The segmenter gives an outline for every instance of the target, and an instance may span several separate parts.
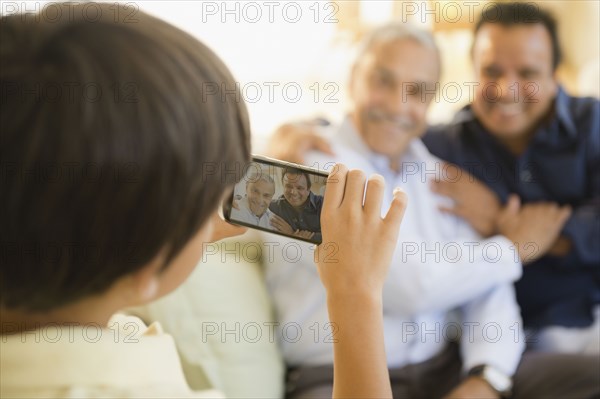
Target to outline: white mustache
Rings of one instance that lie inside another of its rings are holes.
[[[365,113],[368,119],[373,122],[387,122],[392,124],[399,128],[406,129],[410,129],[414,128],[414,124],[412,120],[405,116],[399,116],[388,113],[379,109],[370,109]]]

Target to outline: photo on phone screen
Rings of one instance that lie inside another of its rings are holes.
[[[317,244],[322,242],[320,220],[326,183],[328,174],[318,170],[286,162],[259,156],[253,156],[252,162],[245,166],[243,179],[235,185],[232,195],[223,205],[223,215],[228,222],[297,239]]]

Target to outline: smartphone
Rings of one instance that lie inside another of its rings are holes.
[[[261,156],[254,155],[251,162],[245,167],[241,181],[236,184],[231,196],[223,202],[222,210],[224,219],[231,223],[312,243],[319,245],[322,241],[320,219],[328,173],[320,170]]]

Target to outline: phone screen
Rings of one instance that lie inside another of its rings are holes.
[[[328,173],[295,164],[259,156],[253,156],[252,162],[246,165],[242,180],[235,185],[232,195],[223,205],[223,214],[226,220],[232,223],[293,238],[317,244],[322,243],[320,217]]]

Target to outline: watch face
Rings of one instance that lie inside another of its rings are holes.
[[[489,366],[485,366],[482,377],[496,390],[501,393],[507,392],[511,390],[512,386],[512,382],[510,377],[496,369]]]

